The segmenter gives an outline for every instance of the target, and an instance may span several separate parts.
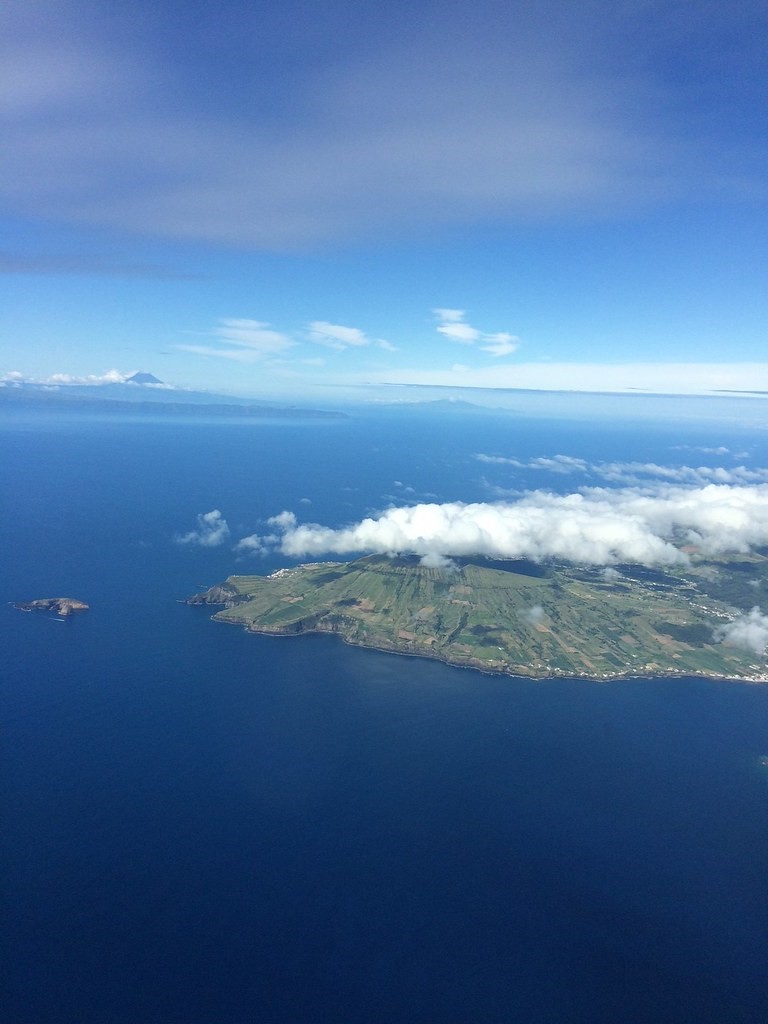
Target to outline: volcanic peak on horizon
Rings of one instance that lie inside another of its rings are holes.
[[[149,384],[162,384],[163,382],[151,373],[139,371],[126,378],[125,383],[132,383],[144,385]]]

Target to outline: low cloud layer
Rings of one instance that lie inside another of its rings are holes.
[[[726,625],[718,629],[715,635],[716,640],[726,645],[747,649],[760,656],[764,654],[768,645],[768,617],[762,613],[759,607],[754,606],[749,613],[742,614]]]
[[[230,530],[226,520],[217,508],[207,513],[197,514],[197,529],[182,535],[178,535],[175,539],[178,544],[185,545],[194,545],[204,547],[216,547],[225,543],[230,538]]]
[[[115,369],[111,369],[102,374],[76,375],[65,373],[54,373],[41,378],[31,378],[18,371],[10,371],[0,375],[0,382],[6,385],[20,385],[24,383],[44,384],[53,386],[62,385],[94,385],[126,383],[135,371],[128,373],[123,373]]]
[[[751,468],[741,465],[732,467],[682,466],[665,466],[655,463],[646,463],[635,461],[590,463],[583,459],[560,454],[522,460],[517,458],[480,453],[475,456],[479,462],[491,465],[505,465],[513,468],[564,474],[582,474],[599,478],[615,484],[638,486],[657,484],[660,480],[666,483],[699,486],[710,484],[748,484],[768,482],[768,468],[759,467]]]
[[[484,366],[474,366],[458,363],[450,367],[437,365],[428,369],[411,367],[391,368],[379,373],[370,372],[365,382],[414,387],[480,388],[605,393],[704,395],[739,393],[757,396],[768,391],[768,362],[665,362],[661,361],[604,363],[592,361],[579,362],[543,361],[536,362],[505,362]]]
[[[628,562],[649,565],[686,564],[688,556],[682,548],[690,544],[705,554],[714,555],[729,552],[747,552],[752,546],[768,544],[768,485],[745,486],[712,484],[697,488],[666,486],[651,494],[637,487],[614,490],[595,488],[564,496],[536,490],[515,502],[422,504],[393,508],[337,530],[317,524],[299,524],[292,512],[285,512],[269,521],[274,530],[270,536],[249,538],[254,550],[258,545],[295,558],[362,553],[415,554],[433,565],[452,557],[529,558],[538,561],[550,559],[600,566]]]
[[[559,473],[587,472],[590,468],[588,463],[582,459],[558,454],[551,457],[537,457],[526,461],[511,457],[480,453],[476,455],[478,461],[488,464],[501,465],[508,465],[515,468],[540,470]]]

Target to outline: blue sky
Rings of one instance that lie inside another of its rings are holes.
[[[36,380],[93,378],[143,369],[177,385],[269,397],[375,397],[386,384],[680,392],[768,390],[766,189],[768,9],[763,2],[494,2],[255,2],[132,4],[11,0],[0,12],[2,280],[2,374]]]

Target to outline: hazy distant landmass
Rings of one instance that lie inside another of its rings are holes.
[[[761,553],[736,558],[700,559],[684,570],[659,571],[631,565],[609,570],[558,565],[544,567],[527,562],[464,564],[449,568],[430,568],[409,559],[370,556],[348,563],[313,563],[280,570],[268,576],[236,576],[189,599],[190,604],[225,605],[212,618],[264,634],[295,635],[310,631],[340,634],[348,643],[397,653],[429,657],[483,671],[538,678],[576,676],[602,680],[631,676],[692,675],[750,680],[767,679],[764,656],[743,643],[750,635],[732,628],[739,615],[734,606],[745,608],[754,592],[749,581],[767,574],[768,558]]]
[[[144,414],[178,416],[241,417],[263,419],[302,417],[333,419],[345,418],[346,414],[342,412],[300,407],[204,392],[184,390],[166,385],[150,373],[138,372],[124,382],[93,385],[82,384],[44,385],[25,382],[0,385],[0,406],[26,406],[38,409],[103,412],[136,415]]]

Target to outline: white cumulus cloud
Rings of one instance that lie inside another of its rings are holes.
[[[420,560],[420,564],[425,567],[431,568],[450,569],[455,569],[456,565],[453,560],[445,556],[435,552],[431,552],[422,556]]]
[[[43,379],[41,383],[54,385],[61,384],[77,384],[94,385],[116,383],[122,383],[126,381],[131,374],[123,373],[115,369],[105,371],[103,374],[93,374],[77,376],[65,373],[55,373]]]
[[[751,651],[760,656],[764,655],[768,646],[768,617],[762,613],[759,607],[755,605],[750,612],[739,615],[729,623],[719,628],[715,634],[716,641],[731,646],[743,648]]]
[[[295,528],[297,520],[295,514],[286,510],[272,517],[267,520],[268,524],[283,530],[290,530]]]
[[[257,534],[253,534],[242,538],[235,544],[233,550],[239,554],[260,555],[267,554],[271,549],[270,538],[266,538]]]
[[[197,529],[188,532],[175,538],[177,543],[187,545],[195,545],[203,547],[216,547],[226,542],[231,534],[226,520],[217,508],[209,512],[197,514]]]
[[[537,604],[527,610],[524,616],[526,623],[535,626],[542,622],[545,616],[542,606]]]

